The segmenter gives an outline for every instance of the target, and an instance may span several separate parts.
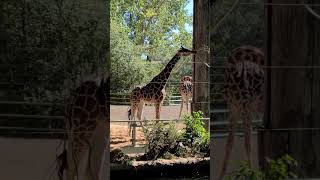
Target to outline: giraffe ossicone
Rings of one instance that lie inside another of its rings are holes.
[[[136,116],[141,122],[143,112],[143,108],[146,103],[155,105],[156,113],[156,119],[160,119],[160,113],[162,104],[165,97],[166,96],[165,87],[172,71],[176,64],[182,56],[188,56],[196,54],[197,51],[191,50],[181,47],[160,73],[156,76],[146,85],[141,87],[137,87],[132,90],[130,98],[130,104],[131,106],[129,111],[130,117],[129,119],[134,121]],[[129,136],[131,132],[131,123],[129,123]]]

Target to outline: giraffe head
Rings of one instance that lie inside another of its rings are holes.
[[[196,51],[187,49],[181,46],[182,47],[178,50],[177,55],[182,56],[187,56],[191,55],[196,54]]]

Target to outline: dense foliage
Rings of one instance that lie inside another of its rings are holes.
[[[30,97],[37,100],[57,98],[61,100],[63,91],[67,90],[76,85],[79,81],[84,79],[93,74],[97,73],[100,68],[105,71],[107,67],[106,55],[107,51],[106,35],[102,15],[103,11],[99,11],[94,5],[91,5],[90,0],[82,3],[74,0],[64,1],[65,0],[49,1],[31,0],[29,1],[10,1],[2,2],[2,7],[1,12],[4,23],[5,44],[6,50],[1,52],[5,54],[1,59],[2,65],[9,67],[6,76],[2,77],[7,80],[9,78],[11,81],[24,84],[23,91],[24,97]],[[95,13],[91,12],[95,9]]]
[[[107,61],[108,53],[107,43],[109,34],[106,28],[108,23],[104,1],[84,0],[80,1],[74,0],[30,0],[26,1],[10,0],[5,0],[0,2],[0,38],[1,42],[0,57],[2,75],[0,79],[1,83],[0,95],[3,100],[56,102],[63,102],[64,97],[69,94],[70,89],[78,85],[79,81],[91,78],[101,72],[105,72],[109,69]],[[192,32],[187,30],[186,25],[192,25],[192,15],[188,14],[185,8],[188,0],[169,1],[165,0],[112,0],[110,4],[111,84],[111,91],[119,93],[128,91],[135,86],[144,84],[151,80],[164,66],[171,58],[180,46],[192,48]],[[263,6],[258,5],[244,6],[238,4],[236,7],[214,31],[211,38],[214,49],[210,50],[216,55],[224,56],[230,49],[243,44],[250,44],[262,46]],[[6,114],[10,113],[25,112],[26,114],[62,115],[63,111],[61,106],[48,107],[24,106],[19,106],[10,107],[6,105],[1,105],[2,112]],[[191,57],[181,59],[171,75],[167,89],[168,94],[177,92],[177,81],[184,75],[192,75]],[[219,20],[229,9],[233,5],[234,0],[217,0],[214,6],[215,19]],[[32,121],[29,125],[42,123]],[[260,0],[251,0],[255,2],[263,2]]]
[[[120,149],[115,149],[110,151],[110,163],[114,163],[128,165],[132,165],[133,158],[128,156],[129,155],[124,154]]]
[[[71,0],[42,1],[38,0],[22,1],[12,0],[1,2],[1,39],[2,45],[1,52],[1,68],[6,71],[1,80],[25,84],[23,88],[16,91],[5,92],[12,97],[21,96],[28,97],[27,100],[32,99],[50,101],[57,99],[61,100],[61,94],[67,94],[68,89],[76,85],[78,81],[85,78],[101,69],[108,69],[106,61],[107,46],[105,42],[108,34],[105,28],[107,21],[103,4],[97,4],[92,0],[79,1]],[[186,8],[188,0],[167,1],[163,0],[136,0],[132,1],[120,0],[112,0],[110,4],[111,52],[112,92],[119,92],[129,90],[134,86],[146,83],[160,71],[181,45],[192,48],[192,32],[187,30],[186,25],[192,25],[192,15],[187,13]],[[263,6],[257,5],[239,5],[222,21],[212,34],[213,52],[219,56],[225,55],[231,48],[245,44],[252,44],[261,47],[263,40]],[[170,80],[176,82],[184,75],[191,75],[192,69],[190,65],[191,57],[182,60],[172,74]],[[215,17],[217,21],[226,14],[235,1],[231,0],[219,0],[214,4]],[[177,84],[172,83],[168,85],[169,90],[176,90]],[[252,0],[257,3],[262,0]]]
[[[1,81],[0,96],[2,100],[11,101],[22,101],[33,102],[54,103],[54,105],[15,105],[17,104],[10,105],[2,104],[0,109],[2,114],[22,114],[45,115],[63,115],[63,100],[70,92],[81,81],[96,77],[109,69],[107,60],[108,54],[108,33],[105,25],[107,24],[104,5],[102,1],[98,3],[92,0],[79,1],[75,0],[30,0],[26,1],[14,0],[5,0],[0,2],[0,9],[1,29],[0,33],[1,45],[0,53],[1,71]],[[32,118],[22,120],[14,119],[2,120],[1,123],[5,125],[31,127],[55,127],[55,123],[59,122],[61,127],[61,122],[57,120],[40,119],[36,120]]]
[[[163,158],[169,154],[175,154],[175,150],[179,144],[180,136],[175,127],[175,124],[171,123],[168,125],[163,124],[165,123],[159,122],[154,124],[149,127],[144,129],[144,133],[146,138],[147,144],[147,150],[148,148],[146,155],[145,155],[147,159],[152,159]]]
[[[273,160],[274,159],[268,159],[266,168],[264,171],[251,169],[247,161],[243,161],[240,165],[238,169],[231,173],[227,178],[227,179],[234,180],[286,180],[292,178],[297,178],[296,174],[291,170],[297,166],[297,162],[290,156],[286,154],[281,157],[277,159]]]
[[[241,4],[241,1],[233,0],[216,0],[214,8],[212,11],[215,11],[214,20],[217,24],[212,25],[211,34],[212,34],[211,41],[213,49],[212,50],[215,56],[226,56],[230,50],[237,47],[245,45],[251,45],[256,46],[262,48],[264,40],[264,8],[262,0],[253,0],[247,1],[253,4]]]
[[[110,1],[111,21],[111,71],[112,75],[111,80],[111,92],[125,92],[136,86],[148,83],[153,77],[159,73],[181,45],[191,48],[192,34],[186,30],[186,25],[191,24],[192,20],[192,16],[188,15],[185,9],[188,0],[169,1],[165,0],[137,0],[133,1],[117,0]],[[190,63],[182,65],[182,61],[187,61],[191,62],[191,57],[181,60],[172,74],[170,80],[176,82],[180,79],[181,75],[191,75],[191,68]],[[173,83],[167,86],[169,92],[176,89],[177,83]],[[182,67],[177,71],[178,66]]]
[[[204,122],[202,121],[203,115],[204,114],[200,111],[196,112],[193,112],[191,116],[189,115],[184,116],[184,124],[186,125],[184,134],[183,135],[184,140],[186,145],[190,147],[193,147],[194,152],[204,152],[208,154],[209,155],[210,136],[209,134],[204,127]]]
[[[202,112],[193,112],[192,116],[184,116],[184,123],[185,127],[180,131],[176,130],[176,125],[172,122],[166,125],[161,122],[155,123],[144,128],[144,132],[147,143],[147,152],[145,156],[148,159],[166,158],[169,159],[175,156],[178,157],[194,157],[198,156],[202,157],[204,156],[206,157],[210,155],[209,144],[210,146],[210,138],[209,134],[205,129],[201,120],[202,116]]]
[[[160,71],[181,45],[191,48],[192,38],[192,33],[187,30],[185,26],[187,24],[191,25],[192,21],[192,16],[186,12],[185,7],[188,1],[187,0],[169,1],[163,0],[159,1],[153,0],[137,0],[133,1],[117,0],[111,1],[111,21],[113,21],[111,29],[111,42],[116,45],[111,45],[111,51],[113,55],[112,62],[114,65],[111,70],[113,74],[111,81],[112,87],[112,92],[118,92],[127,91],[138,85],[142,85],[150,81]],[[214,5],[214,19],[217,24],[212,24],[211,50],[215,56],[226,56],[230,50],[236,47],[244,45],[253,45],[259,47],[263,47],[263,27],[263,5],[261,0],[252,0],[253,5],[243,5],[234,0],[217,0]],[[184,75],[192,75],[191,57],[189,57],[180,61],[170,77],[170,82],[167,87],[168,93],[177,93],[177,81]],[[229,12],[234,5],[234,8]],[[121,68],[116,68],[122,66]]]

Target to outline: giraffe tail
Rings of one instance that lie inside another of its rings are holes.
[[[131,119],[131,114],[132,112],[130,107],[128,110],[128,120],[130,121]],[[132,122],[128,122],[128,126],[129,132],[128,131],[129,135],[130,137],[131,129],[131,123]]]
[[[129,109],[128,112],[128,118],[130,121],[131,113],[131,109]]]

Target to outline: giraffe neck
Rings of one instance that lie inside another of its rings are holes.
[[[179,61],[180,57],[177,53],[169,62],[161,72],[155,77],[151,80],[150,84],[155,83],[153,84],[157,84],[157,86],[160,86],[159,89],[163,89],[165,86],[169,77],[170,77],[171,72],[173,69],[176,63]]]

